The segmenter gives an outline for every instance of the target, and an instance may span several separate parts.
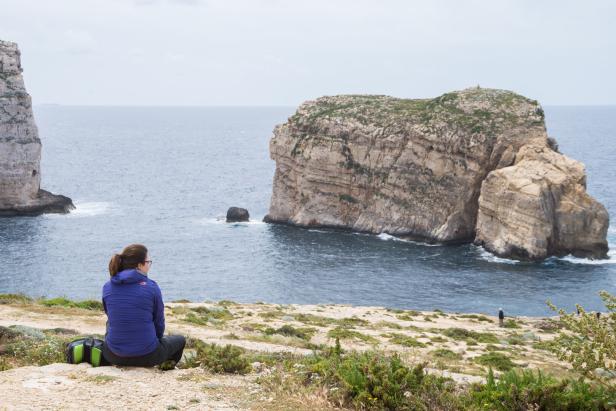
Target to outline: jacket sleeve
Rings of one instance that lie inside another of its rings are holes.
[[[162,297],[162,294],[158,285],[155,285],[154,306],[153,318],[156,332],[156,334],[159,339],[163,337],[165,328],[164,305]]]

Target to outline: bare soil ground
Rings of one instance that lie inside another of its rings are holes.
[[[231,344],[259,353],[286,352],[303,355],[333,345],[335,336],[339,337],[342,347],[347,350],[375,350],[398,353],[408,363],[428,362],[428,371],[451,377],[459,383],[482,381],[487,368],[475,359],[479,356],[494,351],[504,352],[518,367],[540,369],[556,375],[566,375],[571,371],[540,345],[554,338],[553,320],[548,318],[517,317],[508,319],[506,327],[499,327],[497,318],[483,315],[393,310],[377,307],[360,307],[341,305],[299,305],[241,304],[223,301],[218,303],[170,303],[166,305],[167,333],[181,334],[219,345]],[[318,395],[306,398],[295,396],[293,401],[274,396],[259,383],[259,378],[272,370],[255,363],[254,371],[246,375],[219,375],[200,368],[165,370],[123,367],[105,367],[93,368],[89,365],[51,364],[43,367],[31,366],[11,369],[0,373],[0,410],[27,409],[71,410],[98,409],[212,409],[219,410],[260,409],[325,409],[333,406]],[[82,334],[104,334],[106,318],[104,312],[73,308],[44,306],[36,304],[0,304],[0,326],[20,325],[40,329],[64,328],[75,330]],[[296,336],[289,330],[300,331]]]

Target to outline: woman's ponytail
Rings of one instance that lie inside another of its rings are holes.
[[[139,264],[145,263],[148,251],[146,247],[140,244],[132,244],[126,247],[125,247],[121,254],[114,254],[109,263],[109,272],[112,277],[122,270],[137,268]]]
[[[119,254],[114,254],[111,259],[109,263],[109,270],[110,276],[114,276],[119,272],[121,271],[122,265],[122,256]]]

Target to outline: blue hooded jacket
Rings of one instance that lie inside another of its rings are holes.
[[[156,283],[135,269],[127,269],[116,274],[103,286],[102,295],[104,309],[108,317],[105,341],[109,349],[116,355],[126,357],[133,357],[145,355],[154,351],[157,347],[165,329],[164,306],[160,289]]]

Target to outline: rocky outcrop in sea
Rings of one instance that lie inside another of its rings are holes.
[[[60,195],[56,195],[40,189],[41,173],[40,165],[41,153],[41,143],[33,116],[31,99],[24,86],[19,50],[17,44],[0,40],[0,216],[35,215],[46,213],[65,213],[74,208],[71,199]]]
[[[607,253],[608,214],[605,208],[586,193],[584,165],[559,153],[555,141],[547,136],[543,111],[538,102],[506,90],[472,88],[446,94],[433,99],[402,99],[385,96],[351,95],[325,97],[303,103],[286,123],[276,127],[270,143],[270,154],[276,165],[270,209],[264,221],[302,226],[322,226],[374,233],[386,233],[408,239],[442,243],[477,243],[499,256],[538,260],[553,255],[572,255],[603,259]]]

